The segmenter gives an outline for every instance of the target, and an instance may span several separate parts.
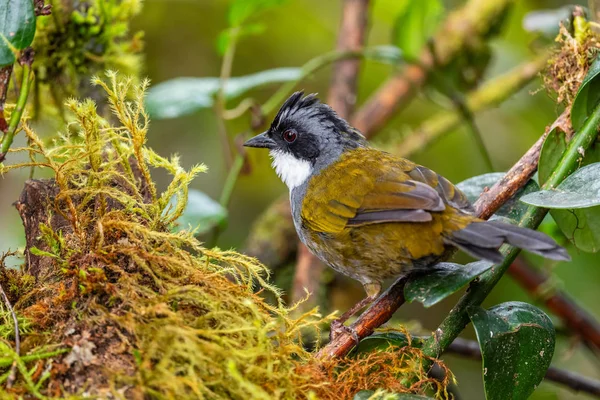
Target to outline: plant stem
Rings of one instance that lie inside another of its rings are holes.
[[[231,39],[226,49],[221,66],[220,77],[220,86],[216,96],[215,109],[217,117],[217,123],[219,136],[226,163],[228,169],[231,169],[233,160],[232,159],[232,151],[229,138],[227,132],[225,123],[226,103],[225,88],[231,73],[237,42],[238,32],[239,28],[233,28],[231,35]]]
[[[472,283],[468,291],[460,300],[440,325],[433,336],[424,343],[423,351],[426,355],[437,358],[454,340],[469,322],[467,311],[468,307],[479,306],[501,278],[519,253],[521,249],[504,246],[502,252],[505,256],[503,263],[482,275],[476,281]],[[541,188],[545,190],[554,188],[578,167],[579,162],[582,157],[580,151],[586,151],[596,139],[600,120],[600,102],[598,104],[579,132],[575,134],[569,143],[565,152],[546,183]],[[521,219],[519,226],[535,229],[541,222],[548,211],[547,209],[530,206]]]
[[[235,158],[227,176],[224,185],[220,200],[220,204],[225,208],[227,208],[229,204],[233,190],[242,168],[244,163],[244,156],[238,153]]]
[[[26,106],[27,100],[31,85],[31,81],[30,77],[31,73],[31,65],[24,63],[23,66],[23,70],[21,86],[19,95],[16,107],[12,114],[6,134],[3,138],[0,150],[0,162],[2,162],[12,143],[19,123]]]

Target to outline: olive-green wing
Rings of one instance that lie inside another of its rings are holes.
[[[302,207],[302,218],[305,225],[313,230],[328,233],[338,233],[346,227],[391,222],[423,222],[432,220],[431,213],[444,211],[447,204],[460,204],[464,196],[446,180],[426,168],[418,166],[411,162],[374,149],[363,148],[347,153],[311,180]]]

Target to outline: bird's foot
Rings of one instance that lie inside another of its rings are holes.
[[[359,336],[356,330],[352,328],[345,325],[341,320],[337,319],[332,322],[330,326],[330,342],[343,333],[347,333],[351,335],[354,340],[356,346],[359,344],[360,340]]]

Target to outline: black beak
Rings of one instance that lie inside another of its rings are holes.
[[[248,147],[273,149],[277,147],[276,142],[267,135],[267,132],[264,132],[252,138],[245,142],[243,146]]]

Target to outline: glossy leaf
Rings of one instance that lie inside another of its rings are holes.
[[[158,119],[172,118],[192,113],[204,108],[210,108],[214,103],[214,97],[220,86],[220,79],[215,77],[198,78],[182,77],[160,83],[150,88],[146,100],[147,110],[153,118]],[[225,95],[228,100],[239,96],[251,89],[272,83],[292,81],[301,78],[301,68],[277,68],[249,75],[229,78],[225,86]]]
[[[417,301],[421,303],[426,307],[432,306],[438,303],[464,287],[475,278],[493,267],[492,263],[485,261],[478,261],[464,265],[453,263],[440,263],[430,268],[426,274],[417,275],[410,279],[406,285],[404,291],[405,297],[408,302]]]
[[[395,21],[393,43],[398,46],[409,60],[414,60],[418,58],[419,54],[426,44],[431,35],[434,33],[441,20],[441,17],[444,11],[443,5],[440,0],[408,0],[404,9],[400,12]]]
[[[592,111],[600,99],[600,57],[598,57],[591,66],[586,76],[580,86],[577,94],[572,104],[571,111],[571,120],[573,129],[577,131],[582,127],[585,121]]]
[[[195,234],[201,234],[206,233],[215,226],[226,223],[227,218],[227,210],[204,193],[198,190],[190,189],[188,193],[188,199],[186,207],[182,215],[177,221],[177,229],[196,229]],[[174,198],[172,202],[176,201]]]
[[[568,210],[554,209],[550,209],[550,214],[565,236],[579,249],[588,252],[598,252],[600,249],[600,205],[588,208]],[[543,184],[549,177],[552,171],[558,163],[566,149],[567,145],[567,141],[564,133],[553,130],[549,134],[545,141],[540,154],[539,167],[538,173],[539,181]],[[587,150],[581,163],[584,166],[594,163],[600,162],[600,142],[597,141],[591,148]],[[593,185],[596,182],[589,182]]]
[[[523,27],[526,31],[533,32],[538,32],[550,39],[554,40],[558,34],[560,25],[561,22],[567,26],[571,24],[572,15],[574,6],[565,6],[555,9],[542,9],[532,11],[526,14],[523,20]]]
[[[33,3],[33,0],[7,0],[0,2],[0,67],[14,63],[15,57],[13,50],[21,50],[26,48],[31,45],[35,34],[36,26],[36,21]]]
[[[386,332],[384,333],[376,333],[366,337],[361,340],[358,346],[354,349],[352,354],[363,353],[367,353],[378,350],[381,351],[387,351],[391,346],[396,347],[404,347],[409,345],[408,339],[404,333],[400,332]],[[422,343],[422,338],[412,338],[411,342],[411,346],[419,348]]]
[[[568,177],[554,189],[534,192],[522,197],[520,201],[535,206],[553,209],[572,209],[587,208],[600,205],[600,163],[595,163],[580,168]]]
[[[483,378],[486,396],[487,400],[527,399],[544,377],[553,356],[555,343],[555,332],[552,323],[546,314],[537,308],[529,304],[520,302],[507,302],[491,308],[487,311],[479,307],[468,309],[469,315],[474,325],[481,350],[483,359]]]
[[[539,185],[533,180],[531,180],[522,188],[496,212],[491,219],[503,219],[507,222],[515,224],[520,221],[521,217],[526,211],[528,206],[519,201],[520,197],[539,190]],[[504,177],[505,173],[500,172],[498,173],[489,173],[473,177],[461,182],[456,185],[466,196],[473,204],[477,199],[486,188],[490,188],[498,181]]]
[[[418,395],[410,394],[395,394],[391,395],[387,393],[379,395],[378,393],[376,396],[376,392],[372,390],[362,390],[354,396],[353,400],[415,400],[433,400],[432,398]]]

